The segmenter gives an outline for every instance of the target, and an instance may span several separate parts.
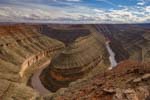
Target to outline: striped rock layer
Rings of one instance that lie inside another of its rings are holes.
[[[62,53],[53,59],[52,59],[51,63],[48,68],[47,67],[41,76],[41,79],[44,86],[50,90],[53,91],[59,90],[58,89],[63,87],[67,87],[69,83],[76,80],[84,77],[85,76],[101,62],[103,55],[104,49],[103,45],[99,43],[99,42],[94,36],[90,34],[90,35],[80,38],[76,39],[74,43],[71,44],[67,47],[65,49]]]
[[[49,60],[51,56],[59,50],[63,48],[64,48],[64,44],[54,39],[49,38],[43,35],[38,33],[36,29],[30,25],[26,26],[22,25],[4,25],[0,26],[0,88],[0,100],[16,99],[19,100],[31,100],[30,98],[34,99],[37,95],[35,91],[27,86],[26,83],[27,83],[29,78],[34,71],[35,70],[39,68],[37,67],[41,65],[44,63],[48,60]]]

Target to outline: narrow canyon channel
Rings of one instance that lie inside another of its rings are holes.
[[[44,95],[50,93],[52,93],[47,89],[45,88],[41,82],[40,77],[40,75],[45,68],[50,64],[50,60],[46,62],[41,66],[39,67],[41,68],[37,69],[37,70],[33,75],[31,78],[31,85],[33,88],[34,89],[38,92],[40,93],[38,94]]]
[[[115,58],[115,54],[111,48],[109,43],[111,42],[107,41],[106,43],[106,47],[109,54],[109,59],[111,66],[109,67],[110,71],[113,67],[117,66],[117,62]]]

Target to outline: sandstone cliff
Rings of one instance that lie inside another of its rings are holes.
[[[61,49],[64,48],[64,44],[54,39],[50,38],[38,33],[36,28],[33,27],[35,26],[29,25],[21,25],[17,24],[19,25],[6,25],[0,26],[0,85],[1,89],[0,90],[0,99],[3,100],[11,99],[24,100],[34,99],[38,95],[37,94],[33,89],[29,88],[26,84],[29,78],[34,71],[34,70],[38,69],[38,66],[43,63],[50,59],[54,53],[55,53]]]

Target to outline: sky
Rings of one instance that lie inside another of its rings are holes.
[[[43,22],[48,23],[46,22],[53,23],[150,23],[150,0],[0,0],[0,22]]]

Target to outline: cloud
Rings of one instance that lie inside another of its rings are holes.
[[[40,3],[38,2],[42,2],[42,0],[20,0],[23,1],[25,2],[17,2],[18,0],[8,0],[11,1],[11,2],[5,4],[0,4],[0,21],[9,21],[13,22],[20,21],[29,22],[27,21],[44,22],[65,22],[69,23],[71,22],[90,23],[135,23],[150,22],[150,6],[135,6],[131,7],[125,6],[120,6],[120,8],[118,9],[107,9],[95,7],[91,7],[83,5],[73,5],[74,3],[83,2],[83,0],[44,0],[44,1],[51,2],[50,4],[46,4]],[[110,4],[115,5],[117,5],[111,2],[110,2],[107,0],[97,0],[100,1],[104,1]],[[55,6],[56,3],[55,2],[57,2],[57,4],[61,3],[61,5],[68,5],[66,6]],[[67,1],[68,2],[63,2],[63,1]],[[17,1],[16,2],[12,2],[13,1]],[[33,3],[29,3],[29,1],[31,2]],[[34,3],[32,2],[36,2],[36,4]],[[52,2],[54,2],[54,5],[53,4]]]
[[[150,0],[138,0],[137,5],[142,6],[149,3],[150,1]]]
[[[136,4],[142,6],[146,3],[143,2],[139,2]]]

